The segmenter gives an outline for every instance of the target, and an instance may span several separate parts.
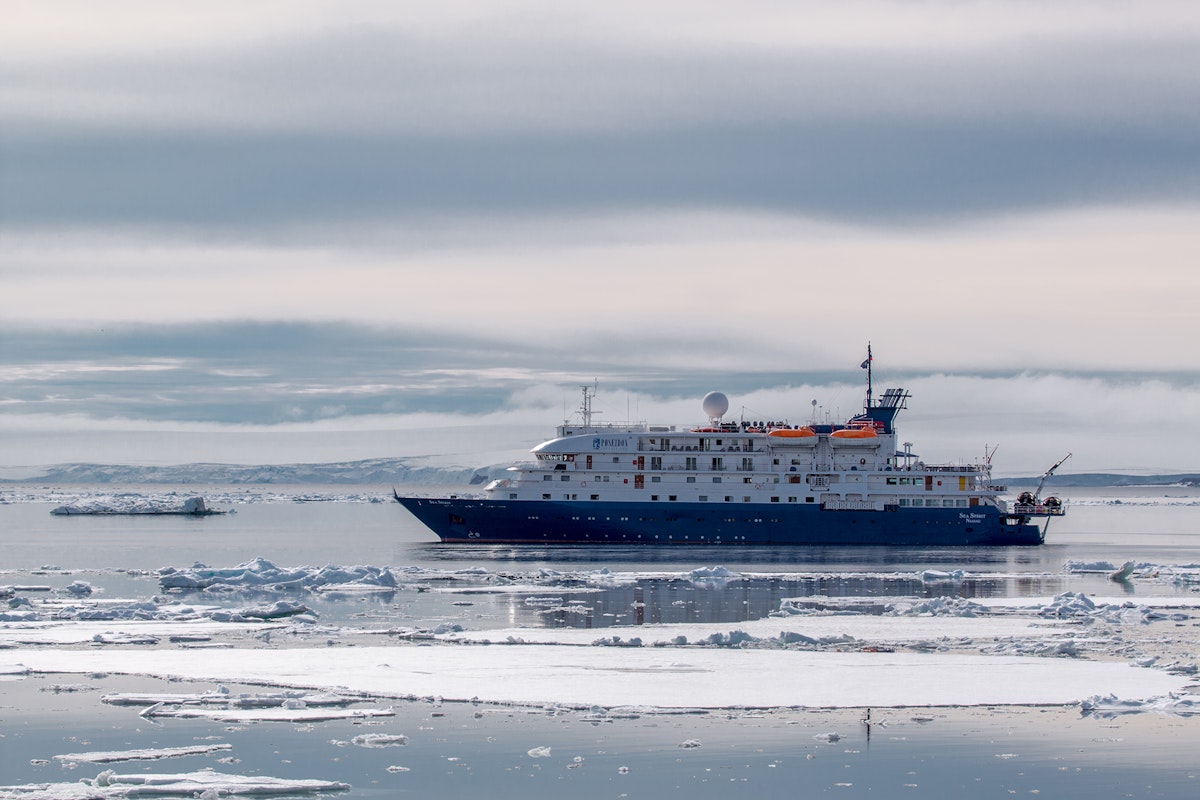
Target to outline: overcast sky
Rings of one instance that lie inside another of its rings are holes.
[[[577,384],[600,377],[607,418],[691,423],[710,388],[768,417],[808,418],[812,402],[849,415],[861,401],[859,361],[871,340],[881,381],[915,390],[903,431],[930,460],[970,458],[999,441],[1001,470],[1037,472],[1073,449],[1073,470],[1200,471],[1200,369],[1195,352],[1200,283],[1200,22],[1194,0],[929,1],[569,3],[225,2],[8,2],[0,47],[0,466],[64,462],[313,461],[447,451],[471,465],[530,446],[576,404]],[[480,421],[509,430],[480,436]]]

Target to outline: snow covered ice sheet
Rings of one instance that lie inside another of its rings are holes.
[[[1030,657],[868,652],[818,652],[724,648],[604,648],[551,645],[398,646],[386,647],[213,651],[200,660],[188,651],[30,651],[0,656],[0,664],[18,664],[39,672],[109,672],[356,691],[384,697],[438,697],[454,700],[541,705],[730,708],[1072,704],[1091,696],[1113,694],[1124,699],[1153,698],[1184,691],[1188,678],[1120,663]]]

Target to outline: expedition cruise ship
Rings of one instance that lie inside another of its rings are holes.
[[[721,545],[1037,545],[1043,543],[1050,518],[1066,513],[1057,497],[1039,497],[1045,481],[1066,458],[1049,468],[1035,492],[1023,492],[1011,506],[999,496],[1005,489],[990,478],[990,453],[977,465],[932,465],[919,459],[906,441],[899,450],[895,420],[911,395],[902,389],[887,389],[877,400],[872,398],[870,351],[868,347],[866,400],[862,412],[842,424],[724,421],[729,406],[725,395],[713,391],[702,400],[706,422],[693,427],[592,423],[593,388],[584,386],[579,424],[562,424],[553,438],[533,448],[534,461],[509,467],[510,476],[490,483],[480,496],[394,497],[446,543]]]

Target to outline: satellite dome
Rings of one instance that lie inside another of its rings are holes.
[[[710,419],[719,419],[728,411],[729,405],[729,401],[725,394],[715,391],[709,393],[703,398],[702,405],[705,415]]]

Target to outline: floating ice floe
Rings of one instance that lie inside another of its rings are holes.
[[[231,568],[212,568],[198,564],[186,569],[166,567],[158,571],[160,586],[165,590],[203,590],[209,592],[234,591],[261,591],[279,593],[290,591],[327,591],[334,588],[344,591],[356,589],[395,590],[401,585],[388,567],[360,566],[345,567],[330,565],[318,568],[306,567],[283,569],[263,558],[256,558]]]
[[[205,770],[178,774],[118,774],[106,769],[94,779],[68,783],[48,783],[13,786],[0,786],[0,800],[106,800],[110,798],[147,797],[213,798],[226,795],[247,796],[292,796],[347,791],[353,788],[348,784],[335,781],[232,775]]]
[[[1152,581],[1190,587],[1200,584],[1200,564],[1163,565],[1146,562],[1127,561],[1118,566],[1106,561],[1089,562],[1069,560],[1063,564],[1063,571],[1068,573],[1091,574],[1104,574],[1116,582],[1137,581]]]
[[[1128,601],[1120,603],[1107,603],[1099,605],[1082,593],[1066,592],[1056,596],[1051,603],[1042,607],[1038,612],[1039,616],[1051,618],[1072,618],[1090,621],[1096,620],[1118,624],[1147,624],[1162,620],[1184,621],[1192,617],[1181,611],[1167,612]]]
[[[408,736],[400,734],[365,734],[354,737],[350,740],[352,744],[363,747],[370,748],[378,748],[408,745]]]
[[[315,619],[316,615],[313,610],[301,603],[293,601],[280,600],[269,606],[249,607],[240,609],[220,610],[213,611],[207,614],[208,618],[220,622],[243,622],[253,620],[271,620],[304,615]]]
[[[924,583],[960,583],[965,579],[965,574],[963,570],[944,571],[927,569],[917,574],[918,579]]]
[[[885,614],[893,616],[929,616],[934,617],[947,616],[968,618],[982,616],[992,613],[988,607],[964,598],[956,597],[940,597],[917,601],[910,604],[896,604],[890,607]]]
[[[269,708],[214,708],[158,704],[141,711],[140,715],[147,718],[165,718],[208,719],[225,722],[312,722],[345,719],[360,719],[395,716],[394,709],[333,709],[309,708],[302,701],[290,700],[280,706]]]
[[[100,751],[55,755],[54,759],[66,762],[110,763],[139,760],[159,760],[171,758],[207,754],[217,752],[232,750],[232,744],[209,744],[164,748],[140,749],[121,751]]]
[[[1145,699],[1121,700],[1116,695],[1110,694],[1106,696],[1093,696],[1081,702],[1081,709],[1084,714],[1101,717],[1114,717],[1119,715],[1148,712],[1155,712],[1185,716],[1200,714],[1200,695],[1188,694],[1169,694],[1164,697]]]
[[[363,697],[327,692],[317,692],[302,690],[283,690],[275,692],[247,693],[232,694],[227,687],[220,686],[213,690],[200,693],[110,693],[100,697],[103,703],[120,706],[190,705],[224,706],[238,708],[262,708],[281,707],[288,701],[300,701],[307,707],[343,706],[362,701]]]

